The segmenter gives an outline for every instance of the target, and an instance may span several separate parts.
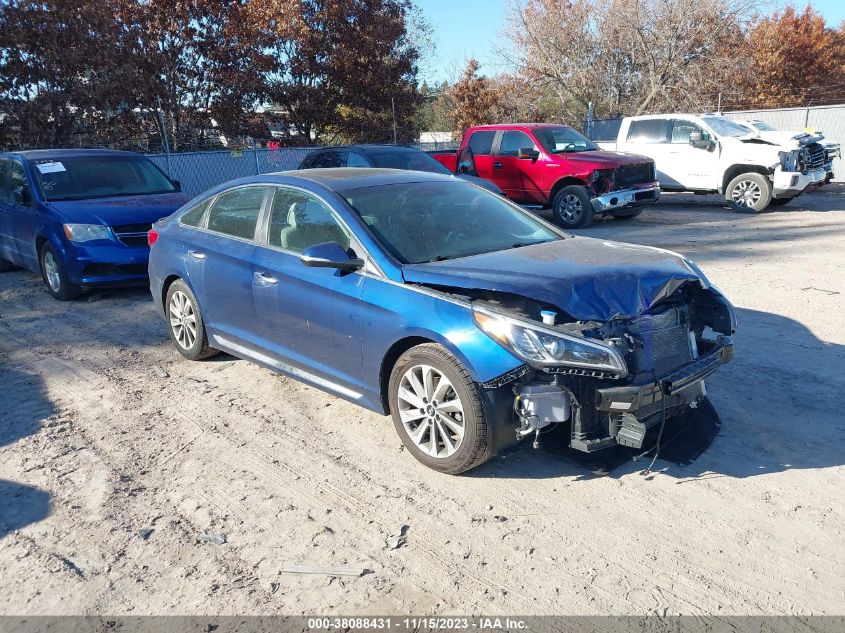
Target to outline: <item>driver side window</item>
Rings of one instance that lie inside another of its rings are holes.
[[[533,141],[526,133],[519,131],[505,131],[502,136],[498,153],[501,156],[517,156],[520,149],[527,148],[536,149]]]
[[[306,248],[321,243],[336,242],[346,251],[350,245],[350,238],[348,232],[328,206],[315,197],[301,190],[278,187],[273,198],[268,229],[268,241],[269,245],[300,253]]]
[[[697,125],[691,122],[682,120],[674,120],[672,126],[670,143],[675,144],[688,144],[691,132],[700,132],[704,136],[703,130]]]

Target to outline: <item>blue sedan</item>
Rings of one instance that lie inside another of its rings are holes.
[[[346,168],[297,171],[236,180],[205,193],[170,217],[155,224],[149,235],[151,292],[178,352],[195,361],[223,351],[298,379],[383,414],[390,414],[406,447],[419,461],[441,472],[458,473],[473,468],[515,442],[561,424],[569,425],[572,448],[589,452],[617,445],[641,449],[650,430],[706,399],[703,379],[731,357],[734,309],[693,263],[668,251],[568,235],[499,196],[452,177],[412,171]]]

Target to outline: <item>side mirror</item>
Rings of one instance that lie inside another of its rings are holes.
[[[181,182],[178,180],[171,180],[171,181],[177,192],[181,192],[182,188],[181,187]]]
[[[470,162],[468,161],[463,161],[458,164],[457,171],[457,173],[463,174],[467,174],[470,170]]]
[[[522,148],[518,150],[517,158],[523,160],[536,160],[539,156],[539,151],[533,148]]]
[[[705,138],[701,131],[692,131],[689,136],[689,145],[695,148],[709,150],[713,147],[714,143],[709,137]]]
[[[21,186],[16,188],[12,191],[12,195],[14,203],[23,206],[29,206],[32,201],[30,189],[26,187]]]
[[[300,257],[301,264],[309,267],[332,268],[347,271],[353,271],[364,267],[365,263],[362,259],[351,257],[343,247],[336,242],[327,242],[310,246],[304,249]]]

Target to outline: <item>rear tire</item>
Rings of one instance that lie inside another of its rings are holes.
[[[569,229],[584,228],[590,225],[595,214],[593,209],[588,191],[585,187],[578,185],[572,185],[563,188],[556,194],[552,203],[552,208],[555,220],[561,227]]]
[[[179,352],[186,358],[190,360],[199,360],[219,354],[219,351],[209,346],[207,335],[195,295],[183,280],[177,279],[168,288],[165,305],[166,318],[171,339]]]
[[[40,271],[47,290],[54,298],[60,301],[70,301],[78,298],[82,292],[81,286],[71,282],[68,276],[63,262],[54,246],[49,242],[45,242],[40,249],[39,257]]]
[[[488,459],[487,441],[488,429],[480,388],[460,362],[442,346],[432,343],[415,346],[403,354],[397,361],[391,373],[388,388],[389,406],[396,430],[408,451],[425,466],[444,473],[457,474],[472,469]]]
[[[767,177],[759,173],[749,172],[737,176],[729,183],[725,193],[726,198],[735,212],[742,213],[760,213],[768,207],[772,200],[772,185]]]

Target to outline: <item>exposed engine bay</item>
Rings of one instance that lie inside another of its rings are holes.
[[[617,368],[598,369],[528,361],[524,372],[508,382],[513,394],[514,431],[519,439],[533,437],[535,448],[543,431],[560,424],[568,424],[571,430],[570,446],[580,451],[591,452],[618,445],[642,449],[647,431],[689,407],[696,407],[706,396],[705,378],[731,359],[733,348],[731,337],[736,327],[733,308],[718,291],[689,280],[638,316],[632,318],[616,317],[604,322],[575,320],[555,306],[521,296],[490,290],[437,288],[470,301],[482,314],[485,310],[540,324],[551,338],[535,340],[548,347],[556,345],[553,335],[557,332],[600,344],[614,353],[622,361]]]

